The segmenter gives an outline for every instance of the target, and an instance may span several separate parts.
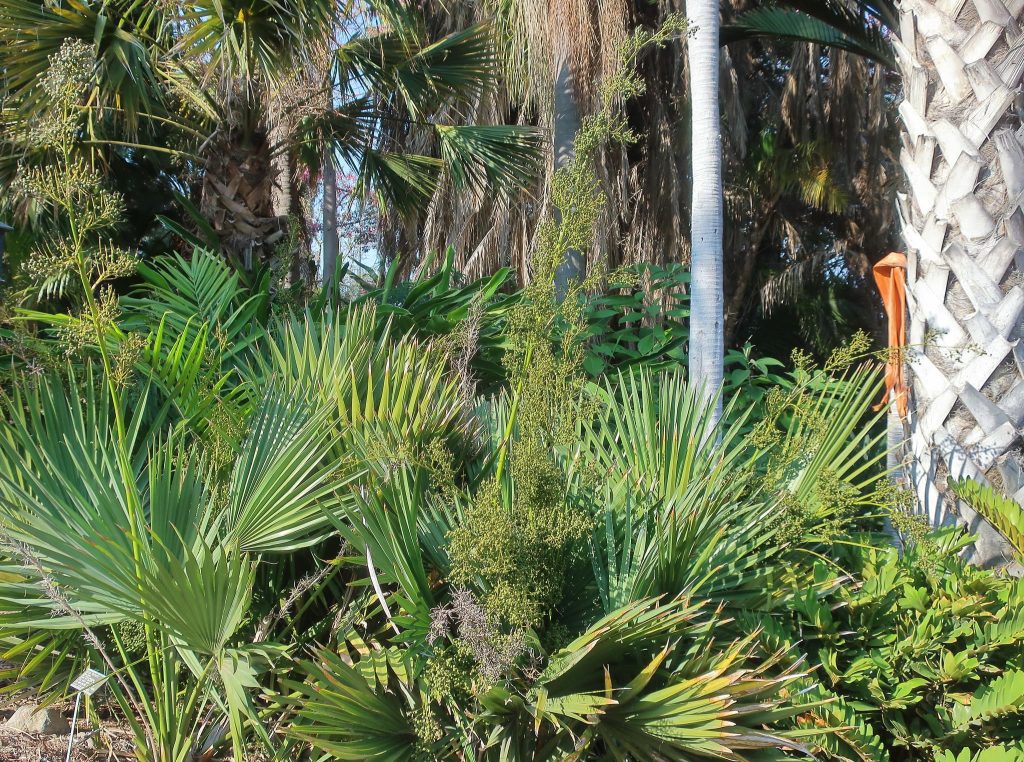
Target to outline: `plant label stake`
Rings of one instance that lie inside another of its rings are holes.
[[[90,668],[81,673],[71,684],[72,688],[77,691],[76,701],[71,724],[71,729],[65,762],[70,762],[79,711],[83,694],[91,697],[101,686],[107,677],[100,672]]]

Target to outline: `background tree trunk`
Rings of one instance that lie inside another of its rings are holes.
[[[692,217],[691,230],[692,252],[692,283],[689,356],[690,382],[703,386],[706,395],[717,394],[723,380],[724,331],[723,252],[723,200],[719,90],[719,9],[717,0],[697,0],[688,4],[687,15],[696,29],[688,44],[692,110]],[[721,399],[716,407],[720,415]]]
[[[553,157],[555,171],[567,164],[575,157],[574,141],[581,124],[580,109],[574,85],[574,78],[567,54],[562,54],[556,65],[556,72],[553,103]],[[586,271],[586,265],[584,253],[576,250],[567,250],[555,274],[555,289],[559,300],[565,297],[570,281],[584,279]]]
[[[908,249],[909,360],[913,378],[909,473],[920,508],[936,526],[960,520],[980,536],[971,559],[984,565],[1008,562],[1009,548],[995,530],[947,490],[947,480],[966,476],[989,484],[1020,502],[1024,496],[1019,429],[1024,422],[1024,345],[1019,344],[1024,297],[1021,281],[1024,274],[1024,213],[1021,208],[1024,177],[1021,119],[1014,105],[1024,69],[1024,38],[1020,31],[1024,5],[1017,0],[990,0],[958,3],[907,0],[903,3],[899,40],[895,44],[904,83],[902,164],[908,191],[900,196],[900,211]]]
[[[323,161],[322,248],[321,276],[324,284],[328,284],[335,275],[340,246],[337,213],[337,174],[332,147],[324,151]]]

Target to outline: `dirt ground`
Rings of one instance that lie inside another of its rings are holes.
[[[67,734],[61,735],[38,736],[5,729],[3,725],[20,703],[29,703],[25,700],[21,702],[13,701],[0,706],[0,762],[64,762],[69,738]],[[126,762],[134,759],[131,749],[130,738],[124,730],[114,725],[102,725],[98,733],[80,719],[71,758],[75,762],[98,762],[103,759],[112,762]],[[70,723],[73,706],[59,706]]]

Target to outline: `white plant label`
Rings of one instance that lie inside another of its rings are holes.
[[[71,683],[71,687],[77,691],[84,693],[88,696],[92,696],[102,685],[106,678],[105,674],[93,669],[86,669]]]

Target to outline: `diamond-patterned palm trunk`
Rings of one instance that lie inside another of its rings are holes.
[[[203,179],[201,209],[220,238],[225,252],[250,267],[267,259],[278,241],[283,238],[285,221],[275,208],[275,189],[280,183],[278,169],[273,162],[268,138],[260,132],[241,140],[228,131],[212,141],[206,152],[206,164]]]
[[[1010,550],[995,531],[946,489],[947,479],[966,476],[986,482],[1021,502],[1024,496],[1021,462],[1021,426],[1024,421],[1024,346],[1019,342],[1024,308],[1024,210],[1024,135],[1019,108],[1024,61],[1024,0],[902,0],[897,57],[904,81],[902,166],[907,178],[907,193],[899,201],[908,252],[909,359],[913,381],[910,474],[922,509],[936,525],[960,519],[981,535],[973,559],[985,564],[1007,562]]]

